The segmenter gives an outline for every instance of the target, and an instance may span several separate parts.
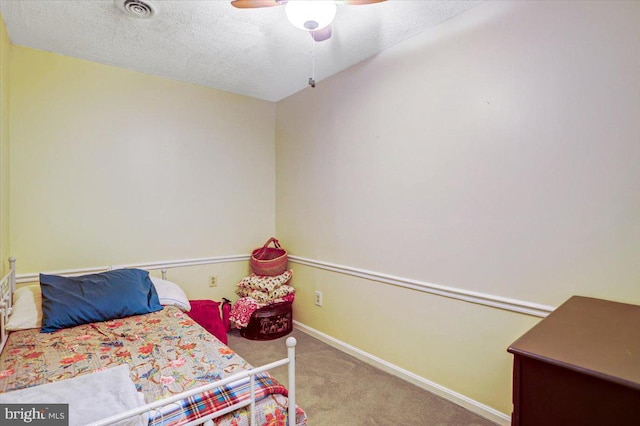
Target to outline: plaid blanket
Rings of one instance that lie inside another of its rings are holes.
[[[244,378],[230,384],[183,399],[159,411],[154,412],[150,415],[149,426],[174,426],[186,424],[233,405],[250,401],[250,378]],[[287,389],[266,372],[254,375],[256,401],[259,401],[269,395],[276,394],[287,396]]]

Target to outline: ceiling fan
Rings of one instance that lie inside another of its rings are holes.
[[[237,8],[258,8],[279,6],[284,5],[287,17],[293,25],[310,33],[314,40],[318,42],[326,40],[331,37],[331,27],[330,25],[334,18],[337,10],[337,5],[363,5],[379,3],[387,0],[339,0],[335,1],[321,0],[234,0],[230,3]]]

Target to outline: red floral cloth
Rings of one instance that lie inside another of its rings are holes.
[[[230,320],[233,326],[237,328],[243,328],[247,327],[250,319],[253,312],[259,308],[258,304],[253,298],[249,297],[244,297],[237,300],[232,307],[230,315]]]
[[[230,321],[235,328],[243,328],[247,327],[253,313],[258,309],[272,304],[284,302],[293,302],[295,297],[294,293],[290,293],[282,298],[266,303],[259,303],[254,299],[250,297],[243,297],[237,300],[232,307],[230,315]]]

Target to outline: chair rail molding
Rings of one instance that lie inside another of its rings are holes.
[[[472,303],[537,317],[544,318],[553,311],[555,307],[479,292],[472,291],[425,282],[357,268],[290,255],[288,260],[294,263],[374,281],[445,297]]]
[[[190,259],[174,260],[141,263],[103,266],[48,272],[45,273],[66,276],[72,276],[95,273],[103,272],[116,269],[135,268],[150,270],[160,270],[173,268],[212,264],[245,261],[249,260],[250,255],[243,254],[239,255],[232,255],[211,257]],[[39,273],[27,273],[17,275],[17,283],[21,283],[34,282],[39,280]]]
[[[293,263],[378,282],[472,303],[537,317],[543,318],[553,311],[556,307],[479,292],[435,284],[358,268],[295,256],[289,255],[288,260]],[[246,254],[232,255],[187,259],[102,266],[48,272],[46,273],[65,276],[71,276],[95,273],[124,268],[137,268],[151,270],[160,270],[174,268],[221,263],[248,261],[252,255]],[[39,280],[39,273],[25,273],[16,275],[16,283],[22,283],[35,282]]]

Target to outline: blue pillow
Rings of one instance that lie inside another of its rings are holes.
[[[103,273],[93,274],[76,277],[65,277],[54,275],[40,274],[40,284],[42,292],[42,309],[43,315],[41,332],[51,332],[61,329],[88,323],[104,321],[158,311],[162,309],[155,287],[152,282],[147,271],[136,269],[121,269]]]

